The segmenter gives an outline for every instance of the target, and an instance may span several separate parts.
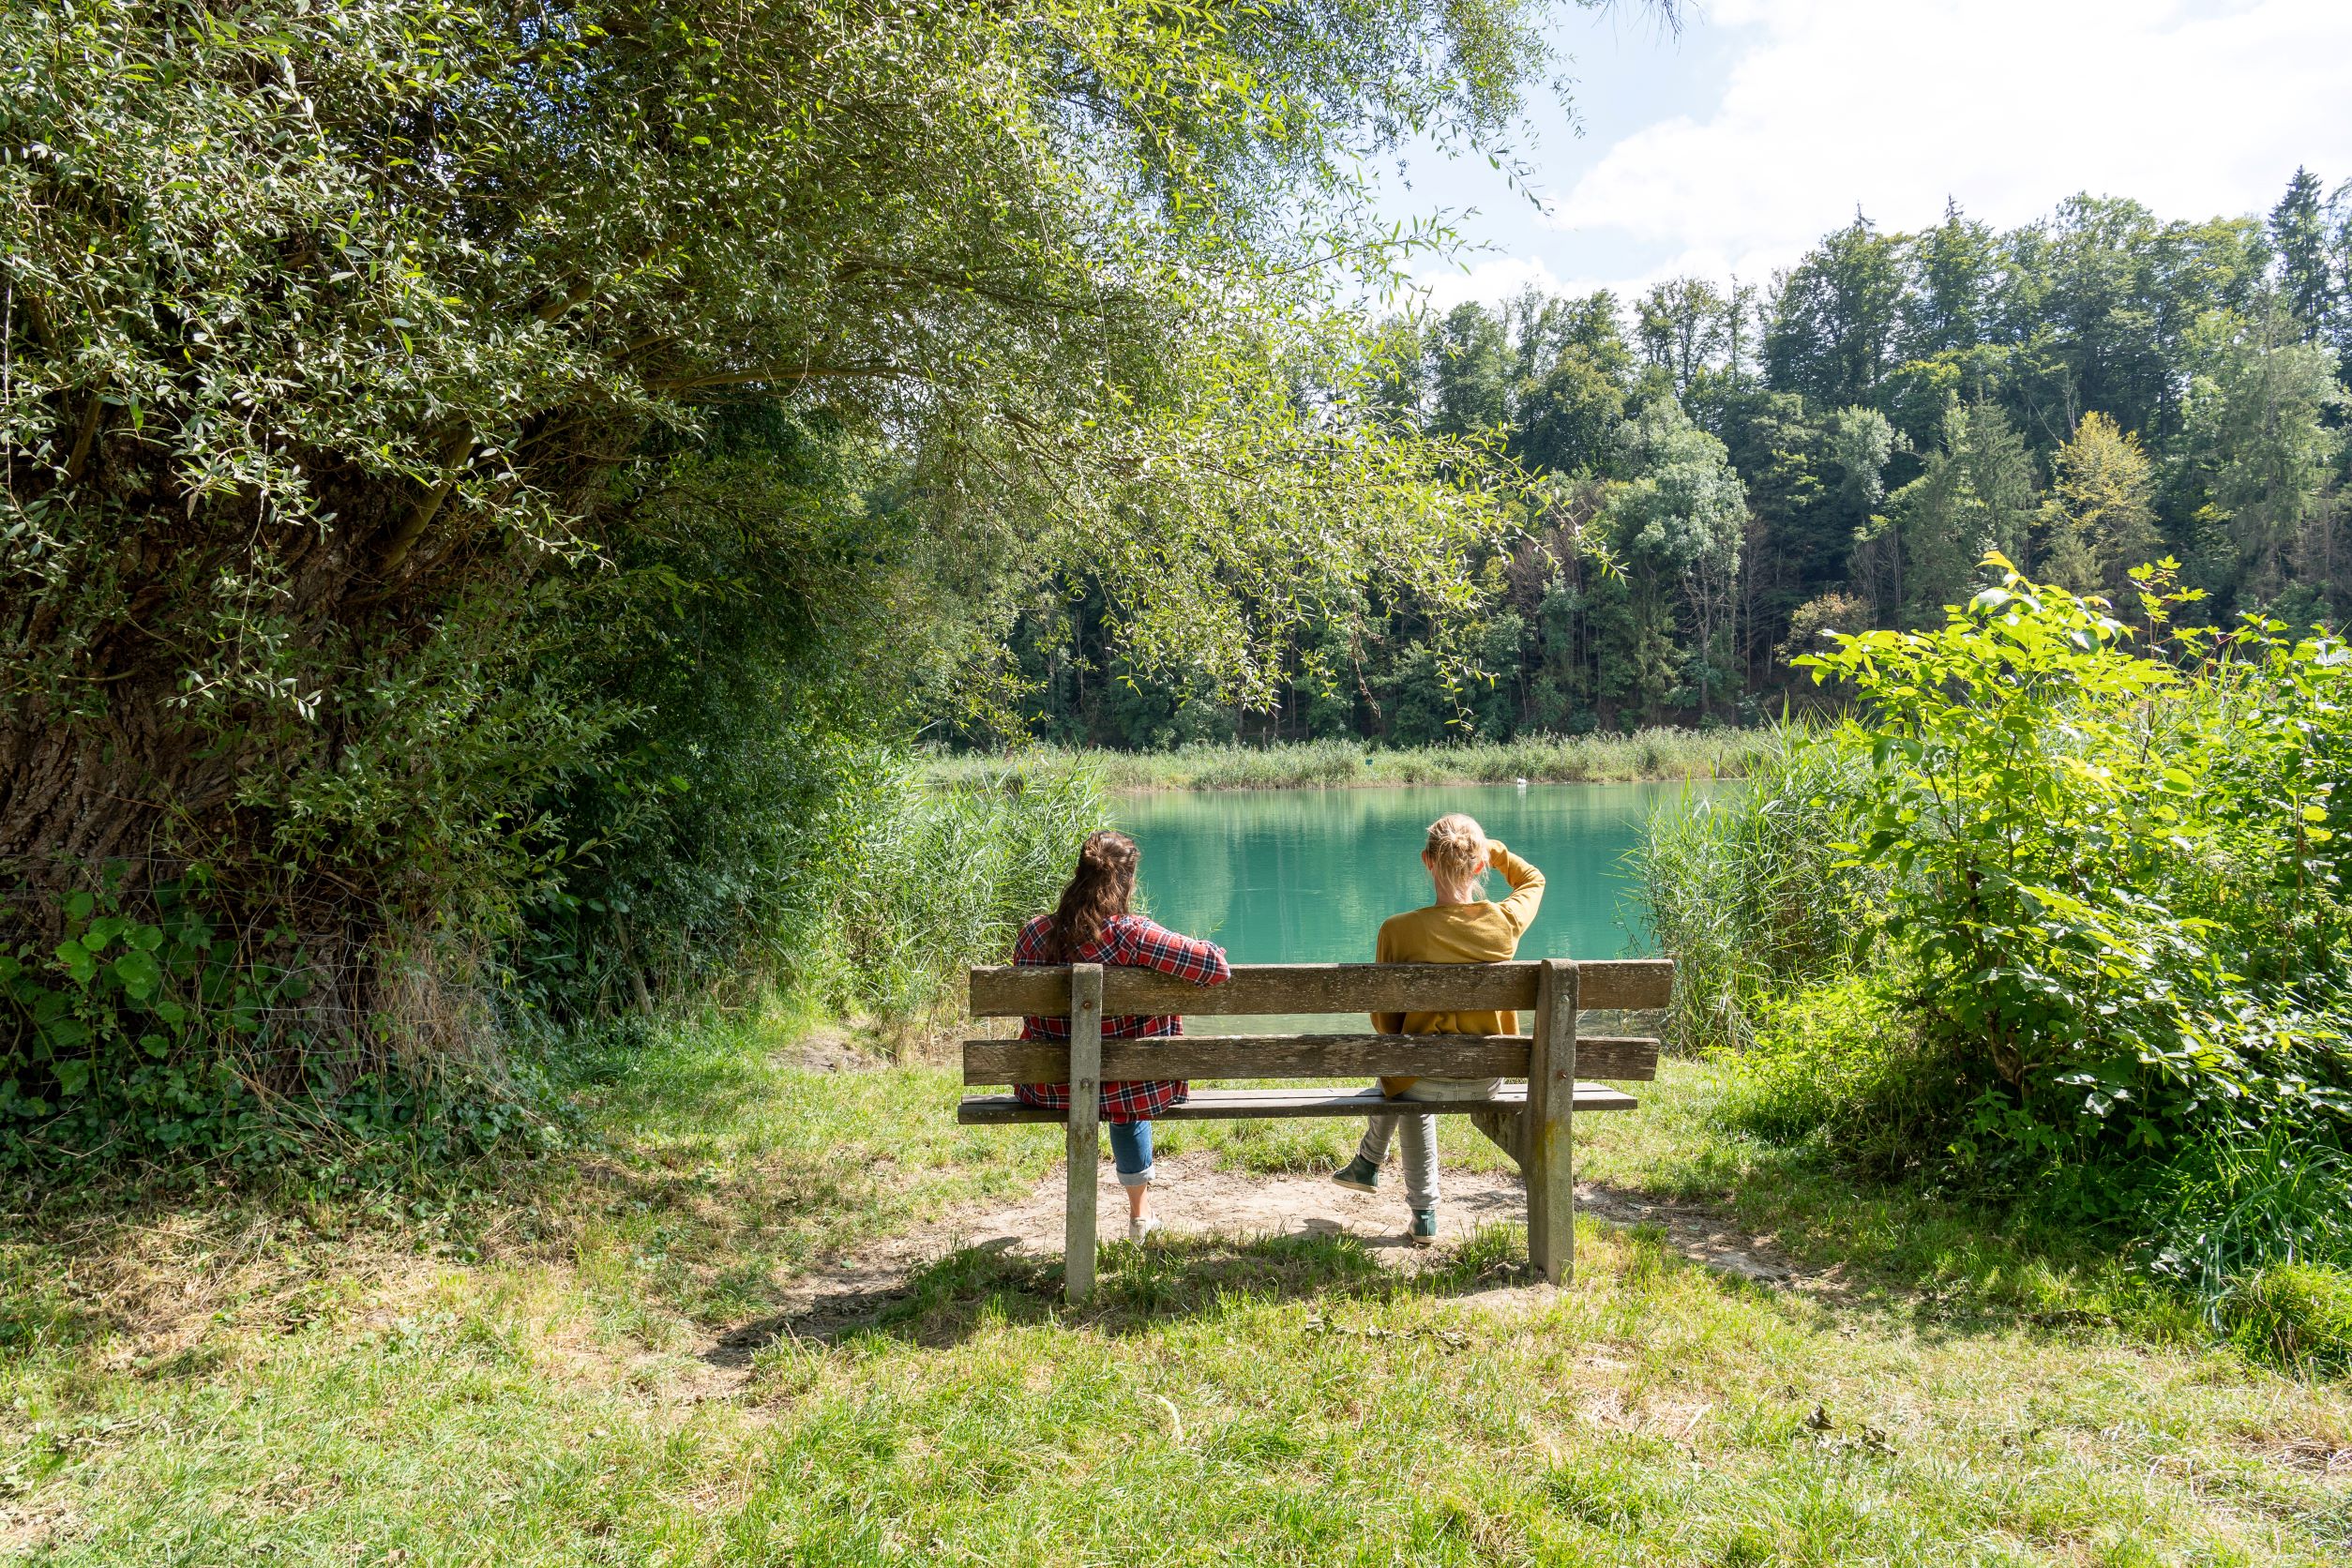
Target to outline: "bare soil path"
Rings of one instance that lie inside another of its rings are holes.
[[[1408,1215],[1400,1191],[1365,1195],[1339,1187],[1325,1175],[1265,1175],[1220,1168],[1209,1155],[1179,1155],[1160,1160],[1153,1204],[1171,1235],[1211,1234],[1239,1239],[1315,1233],[1357,1237],[1375,1259],[1402,1272],[1417,1272],[1489,1226],[1525,1227],[1524,1187],[1515,1174],[1449,1170],[1444,1173],[1440,1238],[1434,1250],[1412,1247],[1403,1234]],[[703,1354],[713,1365],[747,1365],[751,1350],[780,1336],[830,1338],[865,1325],[909,1293],[912,1275],[955,1251],[971,1246],[1038,1258],[1058,1257],[1063,1245],[1063,1179],[1056,1170],[1014,1204],[961,1210],[929,1225],[819,1264],[795,1281],[782,1312],[726,1334]],[[1713,1207],[1665,1201],[1638,1193],[1587,1183],[1578,1187],[1579,1211],[1620,1226],[1655,1225],[1678,1255],[1719,1273],[1781,1289],[1829,1283],[1803,1274],[1765,1238],[1747,1235]],[[1105,1243],[1124,1241],[1126,1207],[1111,1168],[1102,1165],[1098,1195],[1099,1237]],[[1510,1284],[1479,1294],[1497,1306],[1550,1289]]]

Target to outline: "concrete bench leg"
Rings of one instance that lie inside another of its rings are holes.
[[[1095,1280],[1101,1069],[1103,969],[1099,964],[1071,966],[1069,1105],[1066,1126],[1065,1300],[1074,1305],[1092,1294]]]

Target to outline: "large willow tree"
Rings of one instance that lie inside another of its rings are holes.
[[[1544,54],[1532,0],[1329,0],[1200,7],[1153,0],[655,0],[651,3],[22,0],[0,18],[0,852],[10,858],[9,941],[57,935],[59,896],[112,861],[136,884],[194,861],[253,940],[308,955],[348,1016],[366,1011],[385,934],[446,918],[456,901],[532,876],[531,813],[597,736],[597,718],[534,665],[524,627],[651,516],[648,461],[746,404],[812,414],[899,464],[923,529],[971,563],[1098,572],[1138,656],[1199,661],[1245,686],[1306,603],[1371,580],[1451,592],[1459,544],[1495,516],[1468,456],[1359,419],[1353,342],[1332,301],[1395,262],[1359,172],[1408,139],[1495,149]]]

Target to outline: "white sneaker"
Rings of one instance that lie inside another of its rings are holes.
[[[1127,1233],[1129,1242],[1139,1245],[1164,1229],[1163,1224],[1156,1216],[1146,1215],[1129,1220]]]

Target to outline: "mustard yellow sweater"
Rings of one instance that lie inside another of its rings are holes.
[[[1518,941],[1537,916],[1545,884],[1543,873],[1493,840],[1491,863],[1511,888],[1500,904],[1485,898],[1462,905],[1432,905],[1391,917],[1380,927],[1376,950],[1378,962],[1479,963],[1507,960],[1515,957]],[[1372,1014],[1373,1028],[1380,1033],[1506,1034],[1518,1033],[1515,1012]],[[1384,1092],[1399,1094],[1415,1080],[1409,1078],[1382,1078]]]

